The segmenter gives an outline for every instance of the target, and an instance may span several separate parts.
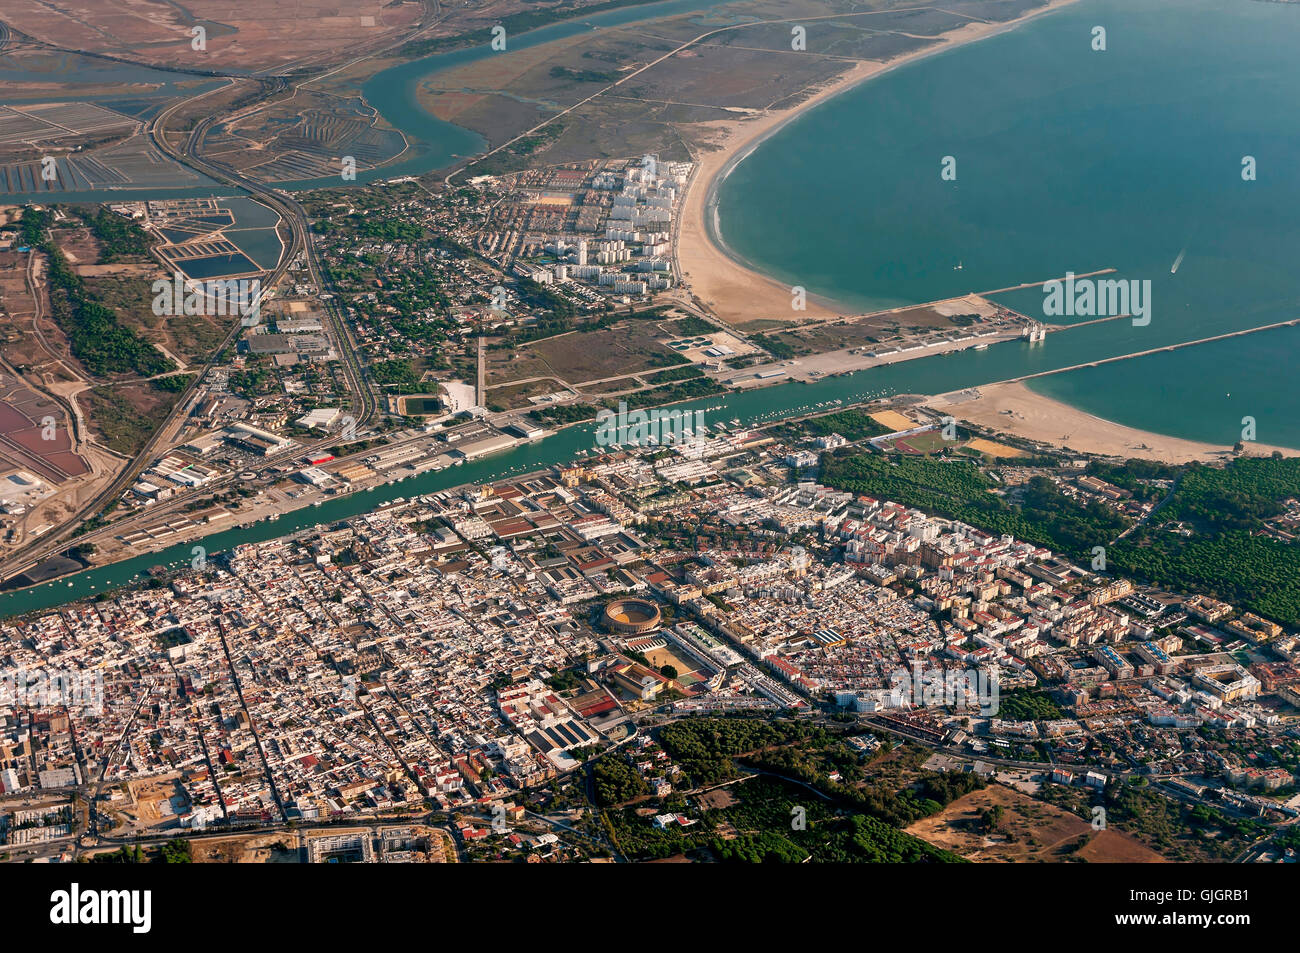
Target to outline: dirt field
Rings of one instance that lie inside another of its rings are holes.
[[[697,800],[702,809],[724,809],[736,804],[736,799],[729,788],[720,788],[698,796]]]
[[[167,811],[160,802],[165,802],[182,793],[177,781],[178,775],[169,775],[162,777],[150,778],[129,782],[128,787],[131,804],[117,809],[122,815],[143,825],[164,827],[177,825],[177,818]]]
[[[977,862],[1061,862],[1077,857],[1092,862],[1164,862],[1164,858],[1128,836],[1116,831],[1094,831],[1089,823],[1078,817],[1000,785],[992,785],[956,800],[940,813],[911,825],[906,831],[935,845]],[[981,812],[996,805],[1003,806],[1004,815],[997,833],[987,837],[980,829]]]
[[[295,846],[297,838],[294,834],[281,832],[199,840],[192,841],[193,862],[199,863],[301,863],[300,853]]]
[[[786,328],[777,339],[794,348],[797,353],[811,354],[878,345],[885,347],[914,343],[915,336],[935,332],[959,332],[982,319],[987,319],[997,314],[996,306],[974,294],[931,304],[889,310],[833,320],[822,320],[799,327]],[[746,322],[746,330],[755,330]]]
[[[1027,455],[1022,451],[1000,443],[982,438],[977,438],[969,442],[966,446],[981,453],[998,458],[1013,458]]]
[[[518,381],[536,377],[555,377],[574,385],[637,372],[666,368],[675,354],[656,340],[663,335],[658,321],[631,320],[601,331],[578,332],[547,338],[510,350],[488,350],[487,355],[487,379],[489,385]],[[560,389],[552,383],[543,391]]]
[[[192,67],[206,66],[210,60],[231,68],[260,69],[322,53],[340,53],[358,44],[387,36],[395,37],[420,18],[420,3],[392,3],[387,0],[359,0],[342,7],[332,0],[303,0],[290,6],[271,0],[248,0],[234,5],[226,0],[188,0],[184,7],[161,0],[135,0],[129,4],[114,0],[84,0],[74,5],[50,5],[37,0],[9,0],[4,19],[18,30],[58,46],[123,56],[133,60]],[[206,50],[192,49],[191,26],[196,20],[206,22]]]
[[[917,426],[916,422],[900,413],[893,411],[883,411],[870,414],[871,418],[883,426],[891,428],[894,432],[912,429]]]
[[[556,380],[549,378],[541,378],[526,383],[489,387],[487,391],[487,400],[490,408],[499,407],[504,409],[529,408],[533,406],[528,398],[558,392],[565,392],[565,388]]]
[[[696,680],[689,677],[695,672],[696,666],[681,655],[664,648],[651,650],[645,653],[647,659],[657,671],[665,665],[672,665],[677,671],[679,680],[686,684]]]

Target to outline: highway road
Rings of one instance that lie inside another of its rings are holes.
[[[268,97],[287,90],[293,96],[302,86],[325,77],[319,75],[291,84],[283,71],[304,65],[296,60],[282,67],[282,75],[224,73],[218,70],[176,70],[168,65],[154,68],[228,78],[229,82],[199,95],[177,100],[151,121],[145,129],[157,148],[176,162],[249,195],[276,211],[291,234],[278,265],[263,279],[262,288],[272,292],[300,254],[313,284],[321,293],[332,291],[318,263],[305,211],[292,195],[247,178],[236,171],[200,158],[202,139],[216,121],[228,121],[243,113],[265,109]],[[187,409],[220,355],[237,339],[243,327],[237,323],[176,401],[171,412],[138,454],[103,491],[56,526],[0,561],[0,583],[66,549],[78,527],[128,488],[141,470],[180,432]],[[358,356],[356,341],[339,310],[336,295],[324,304],[351,394],[352,425],[358,433],[374,416],[379,407]],[[182,146],[174,146],[167,138],[168,123],[183,109],[244,79],[272,87],[258,102],[227,116],[208,115],[191,129]],[[422,16],[411,32],[395,41],[364,52],[351,48],[346,61],[329,72],[336,72],[375,54],[387,52],[415,39],[445,19],[439,0],[425,0]],[[0,20],[0,51],[15,37],[9,26]],[[61,48],[23,36],[23,43],[53,51]],[[146,65],[105,55],[100,58],[138,65]]]
[[[312,284],[323,292],[323,277],[316,256],[306,215],[297,199],[194,156],[205,132],[217,118],[210,116],[195,126],[180,149],[172,145],[167,136],[168,124],[180,109],[194,102],[194,98],[173,103],[148,124],[147,131],[157,147],[173,159],[213,179],[248,194],[275,211],[289,230],[289,240],[275,268],[263,280],[264,297],[278,285],[296,259],[301,255]],[[173,406],[172,410],[136,456],[101,492],[60,524],[0,563],[0,580],[14,576],[65,548],[79,526],[126,490],[140,472],[176,437],[207,374],[217,365],[220,355],[236,341],[243,328],[238,320]],[[373,417],[378,406],[356,353],[356,342],[339,313],[335,299],[331,298],[325,308],[341,359],[341,364],[351,395],[349,408],[358,432]]]

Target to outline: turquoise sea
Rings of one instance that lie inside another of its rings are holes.
[[[1044,347],[1022,354],[1024,374],[1299,317],[1300,129],[1290,118],[1300,84],[1300,5],[1237,0],[1083,0],[1007,32],[901,66],[802,115],[755,149],[718,188],[721,240],[743,262],[859,312],[1109,268],[1119,277],[1151,282],[1151,323],[1143,328],[1122,320],[1050,336]],[[1300,448],[1300,391],[1291,382],[1300,329],[1288,328],[1035,380],[1030,386],[1095,414],[1146,430],[1230,444],[1239,437],[1243,415],[1256,417],[1259,441]],[[999,297],[1006,305],[1039,318],[1045,296],[1038,288]],[[945,156],[956,160],[956,180],[940,178]],[[1243,158],[1254,157],[1257,179],[1243,180]],[[1091,49],[1096,26],[1106,30],[1106,50]]]

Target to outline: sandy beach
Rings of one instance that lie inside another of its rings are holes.
[[[714,148],[695,157],[697,165],[683,205],[675,245],[678,273],[700,301],[722,320],[737,326],[764,320],[790,321],[794,319],[832,317],[839,313],[831,303],[808,297],[805,311],[792,310],[792,288],[737,263],[711,241],[706,223],[718,182],[756,146],[792,119],[834,96],[907,63],[1007,31],[1032,18],[1067,6],[1075,0],[1049,0],[1048,4],[1014,20],[998,23],[972,22],[941,36],[942,43],[885,62],[861,61],[793,108],[765,112],[757,117],[701,124],[697,128],[709,130]]]
[[[677,269],[694,296],[722,320],[741,327],[759,322],[825,318],[838,316],[834,303],[808,297],[805,311],[793,311],[791,288],[738,263],[712,241],[707,224],[719,182],[760,143],[796,117],[832,97],[904,64],[1008,31],[1028,20],[1059,9],[1075,0],[1052,0],[1047,4],[1015,20],[999,23],[973,22],[942,36],[940,44],[885,62],[861,61],[796,106],[751,117],[707,124],[713,149],[696,156],[696,166],[682,210],[676,241]],[[1141,431],[1098,417],[1033,392],[1024,384],[1012,381],[934,397],[927,402],[932,408],[982,427],[1082,453],[1160,460],[1172,463],[1231,459],[1232,446],[1222,446]],[[1268,455],[1277,450],[1287,456],[1300,456],[1300,451],[1251,442],[1245,451],[1249,455]]]
[[[1157,460],[1175,464],[1229,459],[1233,456],[1231,446],[1206,443],[1141,431],[1087,413],[1034,392],[1022,382],[995,384],[934,397],[926,403],[935,410],[996,432],[1005,433],[1082,453]],[[1248,442],[1246,455],[1266,456],[1277,450],[1286,456],[1300,456],[1300,450]]]

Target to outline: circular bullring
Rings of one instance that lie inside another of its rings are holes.
[[[603,614],[605,623],[613,630],[627,634],[641,634],[658,628],[662,620],[659,608],[652,602],[643,599],[625,598],[612,601],[606,605]]]

